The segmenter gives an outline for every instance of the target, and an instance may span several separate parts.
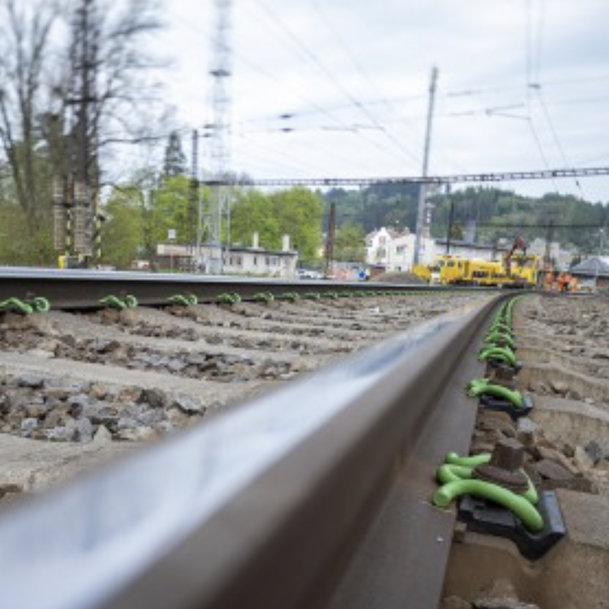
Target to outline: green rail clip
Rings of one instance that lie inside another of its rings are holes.
[[[488,395],[500,398],[511,403],[515,407],[521,409],[525,408],[524,398],[520,392],[516,390],[512,390],[506,387],[492,383],[489,379],[483,378],[479,379],[474,379],[469,382],[466,387],[468,397],[478,397],[484,395]]]
[[[235,292],[230,293],[223,293],[217,296],[217,302],[221,304],[225,304],[232,305],[241,302],[241,298],[239,294]]]
[[[282,300],[289,301],[293,302],[299,299],[299,295],[295,292],[283,292],[276,296],[277,301],[278,300]]]
[[[12,297],[0,302],[0,311],[8,311],[17,313],[23,315],[31,314],[34,310],[32,306],[25,302],[17,298]]]
[[[491,359],[499,360],[504,363],[514,368],[518,366],[515,354],[509,347],[500,347],[492,345],[494,346],[483,346],[478,355],[480,361],[487,361]]]
[[[31,300],[27,301],[18,298],[12,297],[0,302],[0,311],[13,312],[22,315],[27,315],[35,312],[40,313],[45,313],[49,311],[51,307],[49,300],[43,297],[36,297]]]
[[[177,294],[168,298],[168,301],[173,305],[186,307],[189,306],[193,306],[198,304],[198,299],[196,295],[192,294]]]
[[[528,531],[535,533],[544,530],[544,521],[542,516],[536,508],[539,498],[536,488],[526,474],[528,485],[526,490],[520,494],[493,483],[473,478],[473,470],[476,465],[490,462],[491,455],[486,453],[472,457],[460,457],[454,453],[448,453],[445,462],[436,469],[436,479],[441,485],[432,498],[432,504],[438,507],[446,508],[455,498],[464,495],[470,495],[491,501],[508,510],[517,517]]]
[[[127,295],[123,300],[114,295],[109,295],[99,300],[100,304],[108,308],[114,308],[120,310],[130,308],[134,308],[138,306],[138,302],[135,296],[131,295]]]
[[[272,293],[267,291],[268,292],[261,292],[257,293],[252,297],[253,301],[258,302],[263,302],[267,304],[275,300],[275,298]]]

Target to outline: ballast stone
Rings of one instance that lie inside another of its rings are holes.
[[[138,400],[138,402],[145,402],[149,404],[152,408],[164,408],[167,404],[167,396],[162,390],[154,388],[147,388],[142,390]]]
[[[584,446],[584,450],[589,457],[592,461],[593,465],[596,466],[604,457],[604,452],[600,445],[595,441],[591,440]]]
[[[17,377],[17,385],[20,387],[28,387],[34,389],[38,389],[43,387],[45,383],[45,379],[39,376],[30,374],[25,374]]]
[[[183,395],[178,395],[173,399],[172,407],[177,407],[181,411],[187,414],[203,414],[206,409],[204,405],[187,396]]]

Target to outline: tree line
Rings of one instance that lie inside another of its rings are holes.
[[[207,213],[213,203],[214,192],[206,186],[199,186],[193,196],[191,179],[180,172],[173,171],[155,178],[150,174],[114,187],[104,208],[106,217],[102,231],[102,261],[118,268],[126,268],[137,258],[154,259],[157,243],[167,243],[170,229],[176,232],[175,243],[190,245],[196,244],[198,209],[200,200],[203,213]],[[303,188],[294,188],[268,193],[252,188],[231,188],[228,199],[230,210],[230,245],[250,247],[254,231],[258,233],[260,247],[276,251],[282,249],[282,235],[289,234],[291,247],[299,252],[300,259],[310,263],[317,260],[322,239],[321,226],[323,202],[315,193]],[[200,235],[202,243],[210,239],[203,229]],[[226,236],[226,221],[221,228],[225,240]]]
[[[152,0],[125,0],[119,3],[106,0],[3,0],[0,4],[0,197],[0,262],[7,264],[52,264],[56,257],[52,237],[52,187],[57,175],[72,189],[77,180],[87,183],[87,197],[97,201],[100,188],[109,177],[103,173],[102,160],[109,161],[115,157],[118,145],[146,141],[150,136],[150,125],[162,123],[165,108],[156,92],[151,70],[160,64],[144,50],[146,39],[158,31],[162,24],[156,2]]]
[[[431,233],[434,238],[446,238],[449,226],[450,208],[453,207],[452,238],[465,238],[468,226],[474,226],[476,242],[492,243],[500,239],[513,240],[518,234],[529,242],[538,237],[551,239],[585,254],[598,252],[600,231],[609,224],[609,209],[602,202],[592,202],[570,195],[548,193],[540,197],[525,196],[506,189],[491,187],[469,187],[449,194],[438,192],[431,194],[430,199],[433,206]],[[415,231],[418,199],[418,186],[414,184],[396,185],[389,184],[372,186],[358,190],[335,188],[324,194],[324,218],[328,217],[330,205],[335,203],[337,227],[358,225],[365,234],[383,226],[401,230]]]

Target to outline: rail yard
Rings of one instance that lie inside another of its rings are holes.
[[[568,295],[500,290],[432,288],[394,284],[283,283],[191,281],[173,277],[134,280],[133,276],[40,272],[3,274],[0,324],[0,563],[7,581],[4,595],[11,607],[167,607],[233,607],[249,605],[276,607],[417,607],[509,609],[604,607],[609,594],[609,333],[609,302],[604,295]],[[68,585],[68,573],[80,568],[78,585]],[[33,576],[43,584],[40,588],[27,585]]]

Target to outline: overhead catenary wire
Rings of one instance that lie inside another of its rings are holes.
[[[557,133],[541,92],[541,86],[536,86],[534,89],[536,93],[536,96],[547,122],[557,148],[565,166],[569,166],[570,164],[567,159],[565,152]],[[574,179],[575,183],[582,197],[585,198],[584,192],[580,182],[577,178]]]
[[[342,120],[333,115],[330,111],[311,99],[296,88],[291,86],[278,76],[271,71],[255,63],[248,57],[241,53],[237,50],[233,48],[232,53],[237,60],[245,64],[251,69],[272,81],[293,92],[309,106],[319,113],[325,116],[330,120],[340,125],[343,125]],[[170,11],[172,15],[187,27],[197,33],[202,34],[210,41],[216,40],[213,35],[187,19],[179,15],[174,11]]]
[[[240,121],[240,124],[257,124],[285,118],[294,118],[308,116],[320,113],[321,109],[316,108],[311,110],[291,110],[281,113]],[[603,95],[594,97],[563,98],[550,100],[545,99],[546,105],[551,107],[556,106],[602,103],[607,103],[609,95]],[[470,116],[487,114],[493,106],[487,106],[462,110],[436,113],[436,116]],[[391,104],[407,102],[419,102],[426,97],[422,94],[410,96],[391,98],[387,100]],[[383,124],[391,124],[405,120],[411,121],[424,119],[424,114],[414,116],[404,117],[397,119],[384,119]],[[593,79],[576,79],[550,83],[544,81],[543,86],[546,91],[551,84],[565,84],[581,82],[590,80],[597,81],[594,77]],[[327,106],[322,111],[338,111],[352,106],[349,102]],[[441,101],[462,96],[457,94],[453,95],[447,91],[438,93],[437,98]],[[367,106],[384,104],[384,98],[379,99],[369,99],[364,102]],[[512,102],[506,100],[505,105],[523,105],[522,96]],[[522,91],[522,85],[505,87],[504,91]],[[483,89],[467,91],[467,96],[471,96],[483,94]],[[489,89],[489,92],[495,93]]]
[[[538,9],[537,26],[535,46],[534,53],[535,51],[534,60],[532,66],[532,75],[537,83],[539,82],[541,71],[543,48],[543,41],[545,22],[545,0],[538,0]]]
[[[305,57],[318,68],[352,105],[360,111],[376,126],[382,131],[383,135],[387,137],[400,152],[405,155],[418,164],[420,160],[416,157],[397,140],[393,134],[389,133],[364,104],[349,92],[341,83],[337,75],[327,68],[321,61],[314,52],[310,50],[306,44],[299,39],[294,33],[272,9],[262,0],[253,0],[277,26],[299,51]],[[388,151],[382,147],[379,148],[387,153]],[[376,146],[379,147],[375,140],[370,141],[374,141]]]
[[[346,119],[355,116],[355,108],[349,99],[342,107],[354,109],[349,113],[342,113],[337,109],[337,105],[330,106],[326,101],[332,101],[329,95],[325,99],[320,97],[319,109],[310,105],[306,106],[307,102],[303,100],[302,104],[299,104],[297,99],[291,96],[284,95],[285,91],[281,91],[278,96],[274,96],[278,100],[285,100],[288,104],[291,100],[296,102],[297,111],[292,113],[294,115],[317,112],[321,110],[328,112],[333,117],[332,121],[328,116],[328,120],[316,121],[318,123],[315,127],[307,126],[308,121],[301,121],[293,119],[283,119],[276,118],[273,125],[278,125],[280,128],[283,120],[285,124],[290,124],[290,129],[283,132],[286,134],[286,143],[282,146],[279,139],[274,139],[282,134],[278,134],[276,129],[270,128],[264,132],[275,133],[274,137],[268,138],[269,142],[277,143],[278,147],[284,148],[288,153],[292,153],[293,157],[302,156],[303,159],[310,158],[303,147],[298,154],[294,154],[294,150],[292,147],[292,141],[296,141],[299,137],[295,134],[315,129],[319,131],[324,130],[334,124],[336,124],[338,129],[347,129],[345,125],[349,124],[349,128],[360,128],[349,121],[343,120],[340,125],[334,118]],[[402,129],[396,126],[403,120],[397,115],[388,112],[387,103],[392,103],[388,98],[394,99],[394,95],[384,96],[377,100],[369,100],[370,97],[374,97],[375,93],[363,90],[363,88],[357,80],[344,80],[344,82],[359,98],[360,102],[367,106],[376,116],[382,123],[383,127],[394,134],[402,132]],[[564,139],[561,143],[568,152],[570,149],[570,142],[567,138],[568,133],[563,133],[563,123],[559,120],[563,117],[553,108],[554,103],[566,103],[564,97],[558,100],[554,99],[556,90],[547,90],[545,87],[549,85],[544,81],[544,103],[551,115],[557,132]],[[546,157],[546,167],[548,162],[554,164],[558,164],[551,153],[555,150],[549,137],[550,133],[545,129],[546,125],[544,120],[541,116],[542,107],[536,106],[535,110],[538,110],[532,118],[534,127],[543,145],[542,151]],[[282,73],[275,70],[275,64],[271,61],[261,64],[260,60],[255,53],[246,53],[244,59],[256,61],[263,66],[259,74],[264,74],[265,80],[268,76],[269,83],[261,82],[261,79],[256,79],[260,85],[265,88],[268,93],[272,95],[272,90],[270,84],[271,79],[279,84],[282,79]],[[328,142],[336,142],[336,146],[329,145],[324,147],[323,153],[320,149],[319,154],[330,162],[325,163],[331,172],[339,174],[344,170],[347,175],[355,173],[355,168],[341,168],[340,166],[332,168],[334,164],[332,158],[328,158],[330,153],[335,150],[339,150],[338,145],[342,146],[343,140],[339,137],[329,137],[328,140],[323,139],[323,143]],[[538,34],[537,38],[533,36],[532,46],[533,48],[531,60],[531,81],[541,80],[537,76],[539,71],[538,67],[541,62],[539,51],[535,50],[535,42],[541,49],[541,45]],[[503,96],[498,90],[505,91],[510,87],[506,86],[498,86],[495,91],[490,91],[490,88],[484,88],[484,94],[493,92],[493,100],[485,98],[480,100],[484,102],[489,101],[488,107],[480,109],[480,113],[486,114],[488,110],[494,106],[493,102],[500,102]],[[325,54],[322,54],[322,47],[318,46],[313,46],[309,38],[302,38],[328,66],[334,69],[336,65],[346,65],[341,55],[339,64],[331,63]],[[287,81],[282,86],[288,85],[294,91],[298,90],[305,86],[303,81],[296,79]],[[466,94],[462,102],[455,101],[454,104],[446,100],[446,109],[452,109],[453,105],[458,108],[466,105],[468,98]],[[358,56],[357,52],[350,57],[358,64],[358,58],[364,63],[359,65],[365,69],[368,65],[365,56]],[[296,29],[293,21],[286,21],[285,13],[277,8],[278,14],[283,18],[286,23],[300,35],[301,31]],[[405,115],[411,116],[415,114],[411,104],[404,108],[400,107],[398,109]],[[336,13],[330,12],[332,5],[322,5],[322,9],[328,17],[333,18]],[[367,135],[384,145],[386,144],[384,135],[379,134],[375,136],[369,133]],[[338,30],[342,34],[341,41],[348,43],[352,41],[346,30]],[[343,156],[360,156],[354,145],[350,151],[347,143],[347,153]],[[574,149],[572,151],[572,161],[579,161],[584,156],[580,152],[576,157]],[[376,150],[370,150],[371,146],[367,146],[369,159],[376,157]],[[532,19],[532,28],[537,24],[538,30],[543,30],[542,24],[535,19]],[[445,96],[440,95],[440,97],[446,99],[454,93],[459,93],[453,89],[447,91]],[[349,70],[347,65],[347,69],[344,74],[339,72],[339,76],[348,75],[352,78],[354,75],[352,70]],[[259,106],[251,105],[252,109],[257,109],[257,112],[264,113],[264,105]],[[317,92],[310,88],[308,97],[313,97],[317,100]],[[519,166],[514,162],[497,165],[503,167],[508,167]],[[356,137],[352,136],[349,138],[345,138],[344,142],[356,142]],[[242,116],[252,115],[251,111],[248,107]],[[384,173],[390,173],[393,171],[400,172],[399,168],[392,170],[387,163],[389,170]],[[325,92],[325,81],[323,82],[319,78],[319,88],[324,87]],[[373,81],[377,76],[377,72],[373,71],[370,75]],[[307,164],[307,172],[313,170],[313,165]],[[244,72],[248,72],[245,62],[241,66]],[[323,27],[323,23],[318,19],[318,30]],[[445,172],[450,171],[450,167],[447,168],[445,163],[442,163]],[[536,148],[529,146],[529,152],[535,153]],[[533,0],[533,7],[538,9],[539,5]],[[306,137],[304,134],[298,142],[304,142]],[[314,76],[313,70],[307,70],[306,73]],[[464,81],[459,82],[453,81],[452,85],[457,84],[464,84]],[[197,24],[197,21],[191,19],[189,24]],[[442,125],[448,130],[449,126],[447,122]],[[598,90],[590,85],[589,91]],[[411,97],[420,99],[424,96],[419,95]],[[363,147],[364,140],[360,140],[359,146]],[[470,124],[474,127],[474,123],[468,123],[464,122],[468,128]],[[244,140],[246,146],[248,146],[250,139]],[[374,166],[369,173],[376,173]],[[515,148],[506,146],[506,150],[512,150]],[[594,149],[589,152],[602,152],[603,149],[596,151]],[[382,169],[383,163],[379,163],[378,169]],[[333,100],[340,99],[337,95],[334,95]],[[540,165],[540,163],[529,163],[529,165],[535,166],[535,164]],[[321,34],[326,35],[325,31],[321,29]],[[310,156],[311,159],[317,160],[315,156]],[[356,45],[353,50],[358,51],[358,47]],[[261,137],[259,139],[262,143],[265,139]],[[409,142],[404,142],[406,146],[410,146]],[[377,89],[377,94],[384,92]],[[284,104],[273,104],[278,107]],[[184,131],[189,131],[190,128],[185,128]],[[201,19],[198,23],[205,23]],[[320,173],[317,169],[313,173]],[[418,123],[418,127],[421,128],[421,123]],[[314,0],[319,5],[319,0]],[[536,142],[535,147],[540,147]],[[437,168],[442,172],[442,167]],[[297,173],[302,174],[302,169]],[[587,80],[585,78],[575,80]],[[533,93],[533,101],[536,101]],[[294,134],[294,138],[288,134]],[[242,61],[237,58],[240,64]],[[394,91],[387,91],[388,94]],[[272,108],[268,103],[267,107]],[[266,33],[262,31],[262,36]],[[336,53],[335,57],[340,57]],[[497,97],[497,101],[495,101],[494,97]],[[375,104],[375,108],[370,107]],[[438,113],[439,118],[442,113]],[[311,140],[315,143],[315,138]],[[363,172],[358,171],[359,175]],[[267,3],[273,6],[269,1]],[[284,47],[283,52],[287,50]],[[522,94],[519,99],[522,100]],[[463,130],[460,124],[460,130]],[[481,93],[482,89],[477,92]],[[269,166],[268,171],[272,168]],[[474,102],[474,99],[469,100]],[[244,153],[243,157],[247,156]],[[244,132],[248,135],[250,133]],[[517,144],[522,142],[515,142]],[[478,168],[473,167],[474,170]],[[322,141],[321,139],[316,141]]]
[[[318,0],[310,0],[310,2],[333,37],[333,39],[341,48],[350,61],[355,70],[366,82],[373,90],[377,90],[378,86],[372,79],[355,56],[344,40],[339,30],[333,24],[321,4]],[[380,99],[380,103],[391,113],[395,112],[395,107],[384,97]],[[420,164],[423,162],[418,153],[411,153]],[[365,104],[366,109],[369,106]],[[414,125],[410,127],[414,129]]]
[[[540,223],[508,223],[476,222],[476,227],[491,228],[519,228],[523,229],[532,228],[546,228],[550,226],[557,229],[580,229],[603,228],[606,224],[592,223],[584,223],[580,224],[564,223],[564,224],[552,222]]]
[[[297,93],[300,98],[311,107],[340,127],[346,130],[351,130],[350,125],[319,104],[313,101],[307,96],[298,91],[293,87],[289,86],[280,78],[268,70],[257,65],[238,51],[232,51],[236,58],[267,78],[279,84],[284,88],[287,88]],[[356,132],[361,139],[374,146],[385,154],[398,159],[403,162],[402,157],[396,154],[391,150],[379,144],[377,140],[364,134],[361,130]],[[197,33],[201,33],[213,41],[213,37],[209,32],[202,30],[195,24],[179,15],[175,11],[171,11],[171,14],[182,23]]]
[[[541,141],[535,128],[532,120],[530,116],[526,120],[531,134],[536,145],[541,158],[546,169],[549,169],[550,165],[547,158],[542,146]],[[557,189],[556,184],[553,179],[552,181],[555,189]]]
[[[525,59],[525,90],[528,108],[530,105],[530,87],[531,81],[532,47],[532,36],[531,32],[532,26],[532,8],[531,4],[532,0],[524,0],[524,11],[525,15],[524,19],[525,23],[524,32],[524,38],[525,49],[524,53]]]
[[[550,166],[540,138],[534,125],[531,111],[532,75],[532,48],[533,44],[532,35],[532,0],[524,0],[524,52],[525,68],[524,91],[526,103],[526,118],[529,129],[544,165],[547,169]],[[554,188],[557,189],[555,182],[553,181]]]
[[[541,65],[542,45],[545,11],[545,5],[544,0],[538,0],[537,4],[538,8],[536,37],[534,41],[533,28],[532,0],[525,0],[527,49],[526,50],[526,83],[527,105],[530,117],[531,113],[531,92],[534,91],[547,123],[557,149],[565,166],[570,165],[548,110],[541,91]],[[532,124],[531,118],[531,127],[540,150],[544,157],[539,139]],[[575,183],[583,199],[584,194],[579,180],[575,177]]]
[[[277,169],[277,167],[287,167],[286,160],[299,172],[310,171],[312,167],[316,172],[323,171],[323,166],[300,159],[291,154],[287,154],[282,149],[281,151],[268,146],[262,145],[257,142],[245,152],[241,151],[236,155],[236,159],[246,158],[255,160],[260,165],[261,162],[266,161],[268,169],[272,171]],[[261,149],[264,153],[264,158],[255,154]]]

